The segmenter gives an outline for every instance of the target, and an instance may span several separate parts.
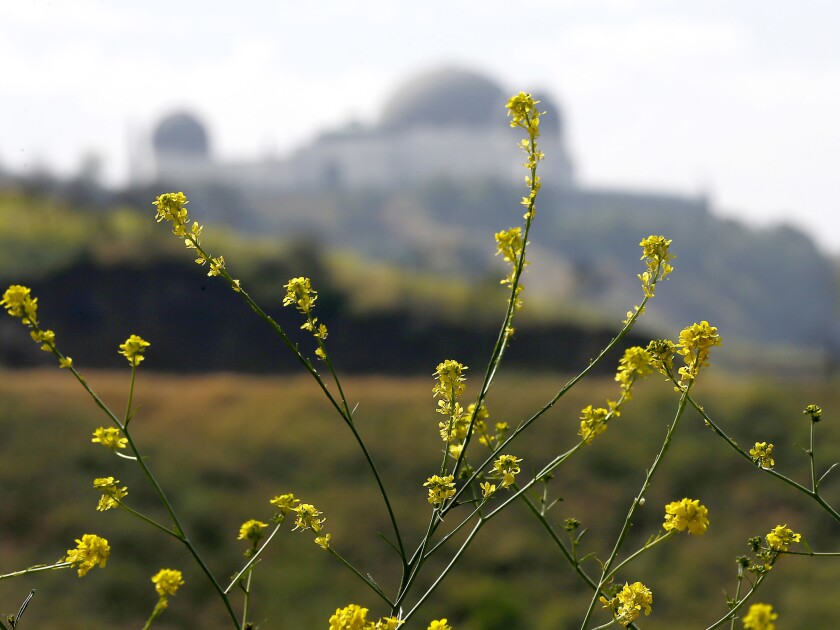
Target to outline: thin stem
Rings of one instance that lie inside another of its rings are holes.
[[[235,576],[231,581],[229,585],[224,589],[224,593],[228,594],[234,586],[238,583],[241,578],[257,560],[263,551],[268,545],[279,530],[282,525],[282,521],[275,526],[275,527],[265,541],[255,552],[249,559],[243,567]]]
[[[444,569],[427,590],[403,618],[406,621],[413,615],[422,604],[432,593],[456,564],[484,523],[485,519],[481,518],[470,533]]]
[[[451,505],[457,500],[464,488],[474,481],[480,472],[490,464],[499,453],[503,450],[520,434],[549,410],[569,391],[583,378],[589,374],[602,360],[630,331],[643,310],[650,297],[644,296],[639,309],[634,312],[619,332],[583,370],[570,380],[540,409],[527,420],[519,425],[505,440],[494,449],[481,465],[477,466],[475,472],[467,479],[465,483],[452,499],[450,504],[444,507],[443,512],[446,513]],[[466,442],[463,452],[466,450]]]
[[[783,474],[771,469],[765,468],[761,468],[762,471],[776,478],[806,495],[810,497],[828,513],[835,521],[840,522],[840,514],[823,499],[816,487],[812,490],[804,486]],[[737,444],[706,412],[703,407],[694,400],[689,393],[686,397],[689,403],[700,415],[706,424],[736,452],[754,466],[752,457]],[[672,374],[670,375],[672,381],[677,383]]]
[[[706,628],[706,630],[712,630],[722,625],[731,618],[734,620],[735,614],[746,602],[769,574],[768,570],[758,577],[756,581],[742,599],[736,602],[734,606],[723,616],[714,623]]]
[[[602,588],[611,572],[611,568],[632,525],[633,519],[638,508],[641,504],[654,476],[668,449],[673,436],[686,407],[688,394],[693,383],[693,380],[682,392],[674,419],[669,427],[662,445],[653,462],[638,493],[634,499],[612,551],[604,566],[598,588]],[[597,592],[593,596],[581,626],[581,630],[585,629],[593,612],[597,598]]]
[[[318,372],[309,360],[304,356],[278,323],[261,308],[241,286],[234,284],[234,280],[224,267],[220,273],[237,291],[242,297],[250,308],[278,335],[286,346],[316,382],[330,403],[336,410],[350,428],[363,453],[366,461],[374,477],[386,507],[396,539],[404,569],[406,565],[406,555],[404,545],[394,511],[382,480],[369,452],[355,428],[352,413],[347,402],[339,380],[330,362],[327,358],[327,365],[335,381],[342,402],[337,401],[328,388]],[[193,240],[196,249],[209,261],[209,256],[205,250]]]
[[[63,561],[48,565],[36,565],[22,570],[0,575],[0,580],[16,577],[28,574],[51,570],[67,568],[71,567],[72,563]]]
[[[674,529],[664,534],[658,536],[651,541],[645,543],[642,547],[615,566],[607,576],[604,581],[607,582],[612,578],[625,566],[640,555],[675,534]]]
[[[128,429],[93,390],[82,376],[73,366],[68,367],[71,372],[100,409],[121,429],[139,466],[155,490],[170,517],[175,528],[175,534],[187,548],[210,582],[222,601],[237,630],[241,627],[228,598],[200,555],[186,535],[174,509],[162,487],[141,455]],[[172,533],[164,528],[167,533]]]
[[[812,419],[810,429],[810,441],[808,453],[810,462],[811,484],[811,488],[814,493],[816,493],[818,488],[818,482],[816,476],[816,469],[814,445],[815,431],[815,426],[816,424]]]
[[[254,566],[252,564],[249,568],[244,589],[245,596],[244,597],[242,623],[242,627],[247,627],[247,620],[248,616],[250,599],[251,581],[252,579]]]
[[[390,600],[376,583],[368,576],[362,574],[353,564],[348,561],[340,554],[331,547],[328,547],[328,551],[341,562],[344,566],[350,570],[375,592],[392,610],[395,607],[395,603]]]
[[[179,540],[182,540],[182,536],[172,530],[167,528],[148,517],[137,511],[120,501],[118,501],[118,505],[123,509],[140,519],[167,534]]]
[[[127,427],[132,417],[131,411],[133,399],[136,376],[137,365],[132,360],[131,369],[131,375],[128,399],[127,400],[126,410],[124,420],[124,426]]]

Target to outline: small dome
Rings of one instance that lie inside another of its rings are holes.
[[[501,87],[481,74],[456,69],[448,68],[426,74],[412,80],[397,90],[384,109],[381,122],[383,128],[391,130],[402,130],[410,128],[434,126],[440,127],[463,126],[472,127],[497,126],[505,117],[504,105],[507,97]]]
[[[157,154],[161,154],[193,157],[209,157],[209,142],[208,135],[203,124],[194,116],[185,112],[179,112],[167,116],[160,121],[155,130],[152,139],[153,148]]]

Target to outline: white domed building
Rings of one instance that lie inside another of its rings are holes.
[[[186,113],[173,114],[160,122],[152,135],[155,179],[177,182],[181,185],[216,183],[270,193],[292,192],[297,190],[390,189],[419,185],[437,179],[451,179],[459,182],[489,180],[521,182],[523,156],[513,148],[521,133],[505,125],[507,92],[495,82],[477,73],[453,68],[444,68],[414,78],[398,89],[387,102],[378,123],[369,127],[352,124],[340,129],[323,133],[314,142],[297,150],[286,160],[266,160],[241,163],[219,162],[212,159],[208,132],[196,118]],[[541,121],[541,146],[547,157],[541,169],[544,179],[553,185],[568,186],[573,184],[572,167],[564,143],[562,114],[549,98],[542,96],[540,108],[547,113]]]

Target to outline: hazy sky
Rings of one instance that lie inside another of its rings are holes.
[[[244,0],[233,2],[158,0],[0,0],[0,166],[19,171],[41,165],[71,173],[85,152],[104,156],[110,181],[126,176],[128,131],[148,129],[160,115],[174,108],[191,108],[211,126],[214,153],[229,158],[287,152],[320,131],[353,118],[373,123],[391,92],[413,74],[448,64],[488,73],[511,91],[538,88],[550,92],[565,109],[570,150],[583,184],[709,194],[716,212],[762,226],[785,221],[809,231],[827,252],[840,253],[840,3],[832,1],[708,0],[701,2],[638,0],[532,0],[520,3],[491,0],[311,0],[307,2]]]

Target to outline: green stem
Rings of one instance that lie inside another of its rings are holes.
[[[16,577],[37,572],[73,567],[71,563],[62,561],[51,565],[35,565],[26,569],[5,574],[0,575],[0,580]]]
[[[406,555],[399,527],[389,497],[376,467],[369,452],[355,428],[352,415],[337,376],[329,362],[328,367],[334,378],[341,398],[341,402],[336,400],[311,362],[303,355],[278,323],[261,308],[241,286],[237,292],[241,294],[246,303],[281,339],[286,346],[316,382],[330,403],[338,412],[350,428],[363,453],[366,461],[374,477],[386,507],[396,539],[404,569],[406,565]],[[233,287],[234,280],[226,269],[222,269],[221,274]],[[196,248],[209,260],[209,255],[198,244],[194,242]]]
[[[328,547],[328,551],[342,563],[347,568],[351,571],[358,577],[368,586],[393,610],[396,604],[390,600],[373,580],[367,576],[362,574],[354,565],[348,561],[340,554],[331,547]]]
[[[727,620],[735,618],[735,614],[749,599],[769,574],[768,570],[758,577],[755,583],[747,593],[723,616],[714,623],[706,628],[706,630],[712,630],[724,624]]]
[[[403,618],[407,622],[422,604],[432,593],[443,580],[458,561],[482,526],[486,519],[481,518],[477,523],[466,539],[447,565],[427,590]]]
[[[132,417],[131,411],[133,399],[135,382],[137,365],[132,361],[131,370],[131,375],[129,392],[126,409],[124,421],[124,426],[127,427]]]
[[[74,367],[70,366],[70,371],[98,406],[123,433],[138,464],[146,477],[150,482],[169,515],[175,528],[175,534],[187,548],[210,582],[214,589],[220,597],[237,630],[241,627],[228,598],[200,555],[186,535],[175,511],[165,493],[138,449],[126,427],[93,390],[82,376]],[[172,532],[163,528],[168,534]]]
[[[761,468],[762,471],[776,478],[813,499],[819,505],[836,521],[840,523],[840,514],[823,499],[817,488],[809,489],[783,474],[771,469],[765,468]],[[689,403],[700,415],[706,424],[736,452],[754,466],[753,460],[749,453],[745,451],[716,423],[712,419],[705,411],[703,407],[696,402],[690,395],[686,395]],[[670,375],[673,382],[677,382],[672,375]]]
[[[658,535],[654,540],[647,542],[638,550],[626,558],[613,568],[611,572],[606,577],[604,581],[607,582],[616,575],[616,573],[633,560],[643,553],[647,551],[663,541],[671,537],[675,533],[674,529],[662,535]]]
[[[247,627],[247,620],[249,609],[250,597],[251,583],[254,567],[252,564],[248,571],[246,581],[244,588],[244,594],[245,592],[244,600],[242,622],[242,628]]]
[[[634,516],[644,497],[661,462],[670,445],[672,438],[686,407],[688,394],[693,383],[693,380],[682,392],[674,419],[669,427],[662,445],[653,462],[638,493],[632,503],[610,556],[604,564],[601,577],[599,581],[599,589],[603,587],[611,573],[611,568],[632,525]],[[596,592],[593,596],[581,626],[581,630],[585,630],[594,609],[598,596]]]
[[[811,488],[814,493],[816,493],[818,488],[818,482],[816,476],[816,469],[814,445],[815,429],[816,424],[812,419],[810,429],[810,441],[808,454],[809,454],[811,478]]]
[[[279,530],[282,525],[282,521],[275,526],[275,527],[263,544],[259,547],[242,568],[231,581],[229,585],[224,589],[224,593],[228,594],[241,578],[257,560],[263,551],[268,545]]]
[[[644,296],[640,306],[627,321],[621,330],[583,370],[570,380],[540,409],[527,420],[519,425],[502,443],[498,445],[470,477],[443,510],[444,515],[448,510],[450,505],[455,503],[463,489],[473,482],[481,471],[491,464],[498,454],[508,446],[514,439],[548,411],[569,391],[583,378],[589,374],[602,360],[630,331],[643,310],[650,297]],[[466,451],[466,442],[462,452]]]
[[[122,502],[118,501],[120,507],[138,518],[180,541],[182,539],[180,535],[174,531],[163,526],[152,519],[135,510]]]

